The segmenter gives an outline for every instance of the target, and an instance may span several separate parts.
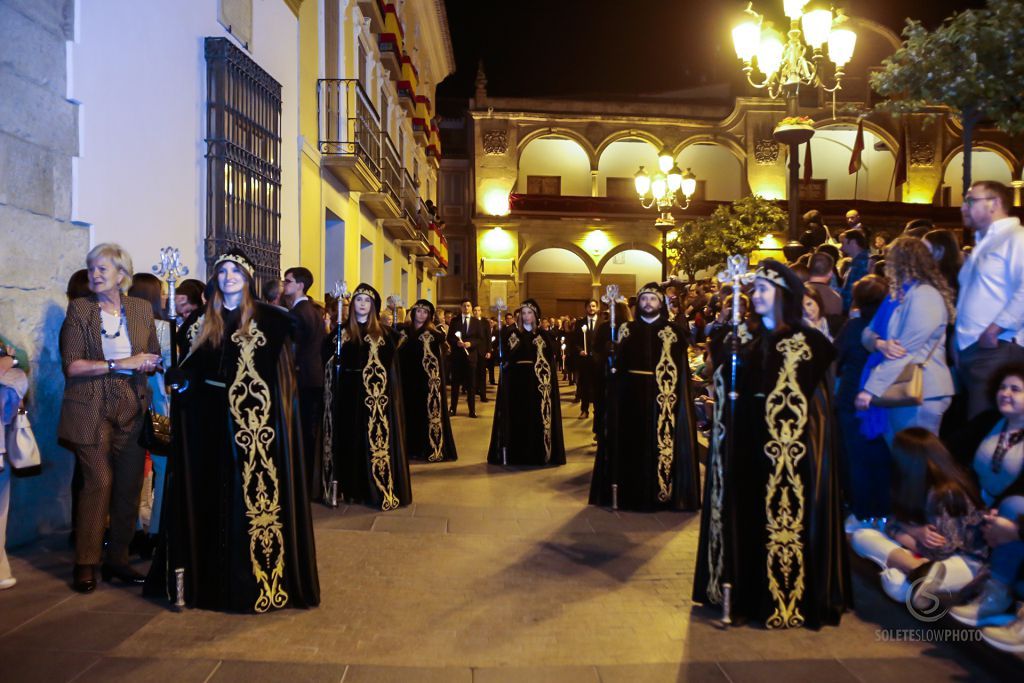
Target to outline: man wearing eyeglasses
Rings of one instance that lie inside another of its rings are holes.
[[[1024,349],[1019,345],[1021,328],[1024,323],[1024,231],[1018,218],[1009,215],[1012,199],[1011,189],[995,181],[978,181],[973,184],[965,196],[961,211],[965,229],[974,229],[976,245],[959,273],[960,291],[957,305],[956,338],[958,374],[968,393],[968,412],[970,418],[992,407],[986,384],[993,371],[1003,363],[1024,361]]]

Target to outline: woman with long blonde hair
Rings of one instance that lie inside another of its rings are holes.
[[[347,318],[327,339],[327,351],[332,355],[325,368],[325,399],[323,476],[325,501],[332,505],[340,497],[351,503],[361,503],[387,511],[409,504],[412,500],[408,463],[405,446],[405,428],[398,352],[398,334],[380,322],[381,296],[371,285],[362,283],[352,292]]]
[[[922,427],[937,435],[943,415],[950,405],[954,391],[952,377],[946,359],[946,329],[956,314],[952,292],[927,247],[919,238],[899,237],[888,246],[885,268],[891,295],[882,305],[861,338],[865,346],[871,353],[862,376],[862,388],[855,400],[855,406],[861,413],[862,431],[868,438],[883,434],[890,447],[895,433],[910,427]],[[912,362],[922,367],[922,395],[911,405],[894,405],[884,395]]]
[[[201,608],[259,613],[285,607],[309,608],[319,604],[319,587],[299,415],[290,319],[286,310],[257,301],[253,266],[243,252],[234,249],[218,258],[208,290],[209,300],[190,352],[177,370],[168,372],[167,384],[178,391],[172,415],[173,450],[164,514],[165,533],[146,584],[147,593]],[[177,579],[176,570],[183,570],[183,582]]]

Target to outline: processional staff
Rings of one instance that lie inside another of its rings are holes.
[[[727,267],[716,276],[721,283],[732,285],[732,298],[730,348],[731,353],[730,364],[730,378],[726,419],[726,429],[725,452],[718,454],[721,460],[723,473],[722,478],[723,484],[730,480],[725,471],[734,461],[736,404],[739,397],[736,387],[740,340],[741,308],[741,287],[754,281],[754,274],[748,271],[748,260],[746,256],[737,254],[729,257],[727,261]],[[730,562],[723,562],[722,603],[722,625],[731,625],[731,594],[733,577],[727,576],[731,569]]]
[[[620,287],[616,284],[609,284],[606,288],[606,294],[600,298],[609,305],[611,349],[608,361],[609,365],[608,372],[615,373],[615,363],[617,340],[616,314],[615,305],[621,301],[620,294]],[[618,510],[618,457],[611,457],[609,464],[611,482],[612,510]],[[609,427],[607,420],[604,420],[605,438]],[[586,326],[584,326],[584,343],[586,339]],[[603,441],[607,445],[607,437]],[[610,452],[605,447],[605,453]]]
[[[397,329],[399,322],[397,312],[397,308],[404,306],[401,298],[396,293],[391,295],[386,298],[386,304],[392,312],[392,328]]]
[[[505,301],[502,297],[498,297],[491,309],[497,313],[498,325],[498,347],[499,381],[498,389],[499,393],[499,399],[504,398],[507,400],[508,388],[503,381],[505,365],[504,361],[503,338],[502,334],[504,313],[508,308]],[[499,442],[502,452],[502,459],[503,465],[507,465],[507,446],[504,434],[499,434]],[[503,412],[500,420],[497,421],[500,430],[504,430],[504,424],[507,418],[507,412]],[[498,410],[504,410],[505,408],[499,400],[498,406]],[[457,337],[460,334],[456,332]]]
[[[322,462],[325,503],[332,508],[338,507],[338,482],[335,475],[333,465],[333,422],[330,418],[330,411],[334,409],[329,405],[325,405],[325,411]],[[340,385],[341,361],[342,347],[343,343],[342,336],[344,304],[351,298],[346,281],[336,281],[332,293],[336,300],[337,310],[337,319],[334,361],[334,383],[335,391]]]
[[[168,297],[167,312],[170,328],[170,348],[171,368],[176,368],[178,359],[176,339],[177,326],[176,321],[176,285],[179,279],[189,274],[189,268],[181,263],[180,253],[179,249],[168,246],[160,249],[160,263],[153,265],[151,269],[154,274],[168,282]],[[186,606],[185,599],[184,575],[185,571],[183,567],[178,567],[174,569],[175,585],[174,608],[181,611]],[[172,390],[168,398],[171,403],[175,402],[175,393],[180,386],[179,381],[175,381],[168,386]],[[169,561],[171,544],[172,539],[168,539],[168,545]]]

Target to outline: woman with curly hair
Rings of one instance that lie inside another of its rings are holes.
[[[891,295],[882,305],[861,338],[865,346],[871,353],[862,376],[862,388],[855,400],[856,407],[861,412],[862,432],[870,438],[882,434],[890,446],[896,433],[909,427],[922,427],[937,435],[943,414],[949,408],[954,390],[951,374],[946,359],[946,327],[956,314],[953,294],[928,248],[919,238],[899,237],[889,245],[885,268]],[[884,399],[884,394],[911,362],[922,367],[922,396],[919,404],[893,406]]]

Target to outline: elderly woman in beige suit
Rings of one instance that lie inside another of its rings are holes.
[[[96,587],[95,566],[101,562],[104,524],[109,513],[110,539],[102,574],[105,581],[117,578],[126,583],[141,584],[145,577],[128,566],[128,546],[133,534],[144,471],[144,450],[137,444],[151,398],[147,375],[159,368],[160,350],[150,303],[125,295],[132,281],[132,258],[118,244],[99,244],[86,256],[91,296],[70,301],[59,339],[66,383],[57,436],[73,445],[84,479],[78,502],[75,535],[74,590],[89,593]]]

